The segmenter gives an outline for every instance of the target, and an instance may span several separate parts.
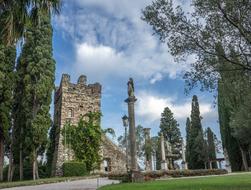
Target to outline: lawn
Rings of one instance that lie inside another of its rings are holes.
[[[195,178],[188,178],[174,179],[154,181],[142,183],[128,183],[113,185],[103,186],[105,187],[100,188],[100,190],[251,190],[251,173],[247,173],[245,174],[239,174],[224,176],[209,177]]]

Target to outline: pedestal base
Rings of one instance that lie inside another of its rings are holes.
[[[228,173],[232,173],[231,165],[226,164],[225,167],[228,172]]]
[[[134,170],[130,171],[130,181],[133,182],[143,182],[144,180],[144,175],[139,171]]]
[[[168,170],[167,163],[166,161],[162,161],[161,164],[161,170]]]
[[[182,169],[187,170],[188,168],[188,166],[186,162],[182,162]]]

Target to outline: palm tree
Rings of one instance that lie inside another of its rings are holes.
[[[58,14],[60,11],[61,4],[61,0],[0,0],[0,25],[4,27],[0,27],[0,38],[3,44],[6,45],[12,45],[16,43],[20,38],[24,36],[24,34],[26,27],[27,23],[31,22],[35,24],[39,24],[39,18],[38,14],[40,10],[45,12],[52,11]]]

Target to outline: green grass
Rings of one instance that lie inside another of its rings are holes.
[[[130,183],[111,185],[105,186],[99,189],[100,190],[251,190],[251,173],[247,173],[245,174],[240,174],[224,176],[209,177],[199,178],[190,178],[174,179],[155,181],[148,182],[142,183]]]
[[[17,181],[13,182],[0,182],[0,189],[7,188],[22,186],[26,186],[35,185],[45,184],[61,182],[68,181],[72,181],[84,179],[96,178],[98,176],[84,176],[82,177],[61,177],[47,178],[36,180]]]

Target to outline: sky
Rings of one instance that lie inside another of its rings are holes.
[[[182,77],[185,71],[189,70],[189,65],[196,59],[192,56],[188,57],[186,61],[182,63],[176,63],[170,54],[167,45],[160,42],[158,36],[153,35],[153,31],[150,26],[141,20],[141,10],[152,2],[149,0],[64,0],[61,14],[53,17],[53,39],[54,57],[57,63],[56,68],[56,87],[60,82],[62,73],[67,73],[71,75],[71,82],[75,83],[81,74],[87,75],[88,83],[99,82],[102,86],[102,91],[101,110],[103,115],[102,120],[102,128],[112,127],[115,131],[117,136],[123,135],[124,130],[121,117],[127,113],[127,106],[124,101],[127,97],[127,82],[130,76],[134,79],[136,102],[135,106],[136,124],[144,127],[151,128],[151,135],[153,136],[158,134],[161,114],[165,107],[169,107],[177,120],[183,137],[185,137],[185,119],[191,115],[191,101],[194,94],[198,95],[203,128],[210,127],[220,138],[217,107],[215,107],[213,94],[205,92],[200,92],[199,89],[193,89],[187,96],[184,92],[185,85]],[[188,0],[174,0],[174,4],[180,4],[186,12],[192,10]]]

